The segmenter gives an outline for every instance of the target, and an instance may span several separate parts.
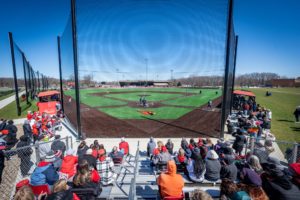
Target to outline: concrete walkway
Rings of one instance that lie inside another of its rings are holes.
[[[13,95],[9,97],[0,101],[0,109],[1,109],[14,101],[15,101],[16,98],[15,95]],[[26,92],[24,91],[23,91],[19,93],[19,97],[20,96]]]

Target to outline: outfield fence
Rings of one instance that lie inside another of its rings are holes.
[[[0,200],[12,199],[15,192],[16,184],[20,181],[24,179],[28,179],[40,161],[41,160],[40,155],[39,147],[42,145],[49,145],[49,148],[51,148],[51,144],[56,140],[42,143],[36,143],[36,144],[18,148],[4,151],[4,155],[6,159],[5,166],[2,177],[2,182],[0,186]],[[58,139],[66,144],[66,149],[73,148],[73,144],[72,137],[65,137],[65,138]]]

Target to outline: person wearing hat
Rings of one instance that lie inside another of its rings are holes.
[[[274,164],[269,164],[267,163],[263,165],[265,172],[261,177],[262,177],[262,186],[265,192],[266,192],[270,199],[275,200],[299,200],[300,198],[300,192],[299,188],[290,181],[288,176],[287,176]]]
[[[22,176],[24,176],[28,175],[28,173],[31,167],[34,163],[31,160],[31,155],[33,152],[32,148],[30,146],[30,138],[25,135],[23,135],[20,137],[20,141],[17,145],[18,153],[18,157],[19,157],[21,161],[20,166]],[[20,147],[24,147],[25,148],[23,148]]]
[[[93,153],[93,151],[90,147],[88,150],[87,148],[86,154],[81,157],[79,157],[79,162],[82,160],[88,160],[86,161],[90,164],[88,165],[91,166],[95,169],[97,169],[97,159],[92,155]]]
[[[60,173],[65,174],[67,175],[67,179],[69,179],[73,177],[76,173],[76,166],[78,162],[78,157],[76,156],[74,156],[74,151],[73,149],[69,149],[66,154],[67,154],[63,159],[60,171]]]
[[[65,143],[59,139],[62,137],[59,135],[55,135],[55,139],[52,143],[51,146],[51,150],[55,151],[60,150],[62,153],[62,155],[65,155],[66,147]]]
[[[6,148],[6,142],[4,140],[0,139],[1,140],[0,143],[0,185],[2,181],[2,175],[5,165],[5,156],[3,150],[7,149]]]
[[[30,184],[33,185],[43,185],[45,184],[52,185],[59,179],[59,175],[58,174],[55,170],[53,163],[55,160],[56,159],[54,154],[49,153],[49,154],[44,157],[38,164],[34,171],[31,175],[30,180]]]
[[[124,136],[123,138],[122,136],[121,141],[119,144],[119,149],[124,151],[124,154],[125,156],[129,154],[129,145],[127,141],[126,143]]]
[[[209,180],[210,181],[216,181],[221,178],[220,177],[221,165],[218,159],[219,159],[219,157],[217,153],[213,150],[211,150],[207,152],[206,159],[206,168],[205,179]]]

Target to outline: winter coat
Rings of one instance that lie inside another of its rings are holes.
[[[260,177],[253,169],[247,168],[246,167],[242,169],[241,174],[242,182],[246,184],[260,186],[262,185],[262,181]]]
[[[244,143],[245,145],[247,141],[247,140],[245,136],[243,135],[237,135],[232,147],[234,147],[232,148],[239,152],[243,150]]]
[[[80,148],[78,148],[77,153],[77,154],[79,158],[85,155],[87,150],[89,149],[88,146],[85,145],[84,147]]]
[[[97,166],[97,160],[94,156],[86,154],[81,157],[79,157],[79,162],[82,160],[87,160],[88,163],[91,168],[92,166],[95,170]]]
[[[68,174],[68,178],[73,177],[76,173],[76,165],[78,162],[78,157],[76,156],[70,155],[68,155],[64,157],[62,163],[60,171],[61,173]]]
[[[221,168],[220,176],[222,178],[220,179],[227,178],[231,180],[234,181],[238,178],[237,177],[238,170],[234,163],[232,163],[228,165],[223,165]]]
[[[202,172],[199,177],[196,176],[194,170],[194,160],[190,160],[186,168],[187,168],[189,178],[194,182],[203,182],[205,173],[206,171],[205,166],[204,162],[201,167],[202,171]]]
[[[123,148],[124,151],[124,155],[127,155],[129,152],[129,144],[125,141],[121,142],[119,144],[119,149],[122,150]]]
[[[147,145],[147,154],[148,156],[152,155],[154,150],[156,147],[156,142],[155,144],[154,140],[150,140]]]
[[[52,185],[59,179],[59,175],[58,174],[55,170],[53,165],[50,163],[42,161],[38,165],[35,169],[30,178],[30,181],[31,185],[42,185],[47,184]]]
[[[216,180],[220,179],[221,164],[220,164],[219,160],[206,159],[205,164],[206,162],[206,169],[205,178],[209,180],[216,181]]]
[[[174,144],[171,142],[167,142],[166,145],[165,145],[170,154],[172,155],[173,153]]]
[[[30,124],[24,124],[23,127],[24,135],[30,138],[31,138],[32,134],[32,130]]]
[[[57,193],[52,193],[47,196],[46,200],[73,200],[73,193],[69,190],[63,190],[65,191],[55,192]]]

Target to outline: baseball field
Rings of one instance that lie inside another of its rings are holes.
[[[214,115],[219,115],[221,111],[215,107],[220,103],[220,97],[223,92],[219,89],[169,88],[93,88],[89,89],[80,89],[81,114],[81,118],[83,130],[88,137],[105,137],[122,136],[123,133],[128,137],[148,137],[149,134],[165,136],[169,135],[174,137],[185,134],[182,132],[189,132],[188,135],[199,135],[199,133],[209,133],[216,137],[218,123],[214,119],[219,117],[208,116],[207,113],[211,113]],[[74,100],[75,95],[74,90],[67,90],[64,93],[70,101],[65,102],[65,107],[66,113],[71,120],[75,120],[74,113]],[[213,109],[208,109],[207,104],[210,99],[213,103]],[[193,113],[197,112],[198,116]],[[202,119],[201,123],[198,119]],[[208,120],[204,124],[204,120]],[[213,120],[213,124],[209,123]]]

